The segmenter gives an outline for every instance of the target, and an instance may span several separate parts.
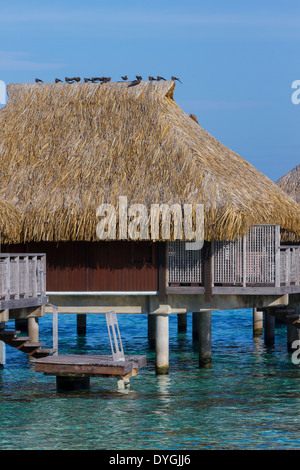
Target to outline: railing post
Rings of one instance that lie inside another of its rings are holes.
[[[290,249],[289,247],[286,251],[286,286],[289,286],[290,284],[290,270],[291,266],[290,259]]]
[[[281,264],[280,259],[281,255],[280,246],[280,226],[276,224],[275,229],[275,287],[280,287],[280,278]]]
[[[53,327],[53,349],[55,350],[53,354],[53,355],[57,355],[58,353],[58,307],[52,304]]]
[[[10,256],[7,256],[5,261],[7,266],[6,281],[5,298],[6,300],[10,300]]]
[[[244,235],[243,237],[242,250],[243,248],[242,269],[242,279],[243,287],[246,287],[247,277],[247,266],[246,262],[247,258],[247,235]]]

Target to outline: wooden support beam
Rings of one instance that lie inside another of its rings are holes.
[[[203,250],[203,259],[204,265],[203,265],[204,287],[204,298],[206,302],[212,302],[213,298],[212,289],[213,279],[212,275],[213,271],[212,260],[213,260],[212,255],[212,243],[210,242],[205,241],[204,243]]]

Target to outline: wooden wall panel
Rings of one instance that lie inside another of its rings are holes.
[[[139,242],[117,241],[115,242],[64,242],[59,243],[49,242],[31,243],[24,245],[18,245],[2,246],[2,252],[18,252],[47,253],[47,291],[158,291],[158,270],[157,245],[149,242]]]

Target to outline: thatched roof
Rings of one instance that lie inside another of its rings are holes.
[[[300,164],[293,169],[289,172],[280,178],[276,183],[279,187],[291,197],[298,203],[300,204]],[[281,240],[285,243],[300,243],[300,236],[294,233],[288,231],[282,230],[281,233]]]
[[[289,172],[280,178],[276,183],[279,187],[283,190],[297,202],[300,203],[300,164],[293,169]]]
[[[3,241],[5,243],[11,240],[14,240],[20,236],[21,229],[21,225],[20,221],[21,219],[20,214],[17,208],[11,203],[7,201],[0,198],[0,245]]]
[[[128,83],[20,84],[8,85],[8,104],[0,112],[0,193],[8,200],[14,200],[22,215],[22,240],[50,240],[54,241],[75,240],[96,240],[97,208],[100,203],[110,203],[117,207],[120,194],[128,197],[128,204],[142,203],[148,206],[155,203],[203,203],[205,208],[205,238],[232,239],[243,234],[255,223],[276,223],[287,229],[300,234],[300,219],[299,206],[273,183],[245,160],[216,140],[193,119],[177,106],[173,98],[174,82],[145,82],[129,87]]]

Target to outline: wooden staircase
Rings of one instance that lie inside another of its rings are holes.
[[[32,337],[26,336],[17,336],[20,332],[15,330],[11,330],[5,327],[0,329],[0,340],[9,345],[23,352],[29,356],[29,357],[37,359],[49,356],[56,350],[43,348],[44,343],[38,342],[31,342]]]

